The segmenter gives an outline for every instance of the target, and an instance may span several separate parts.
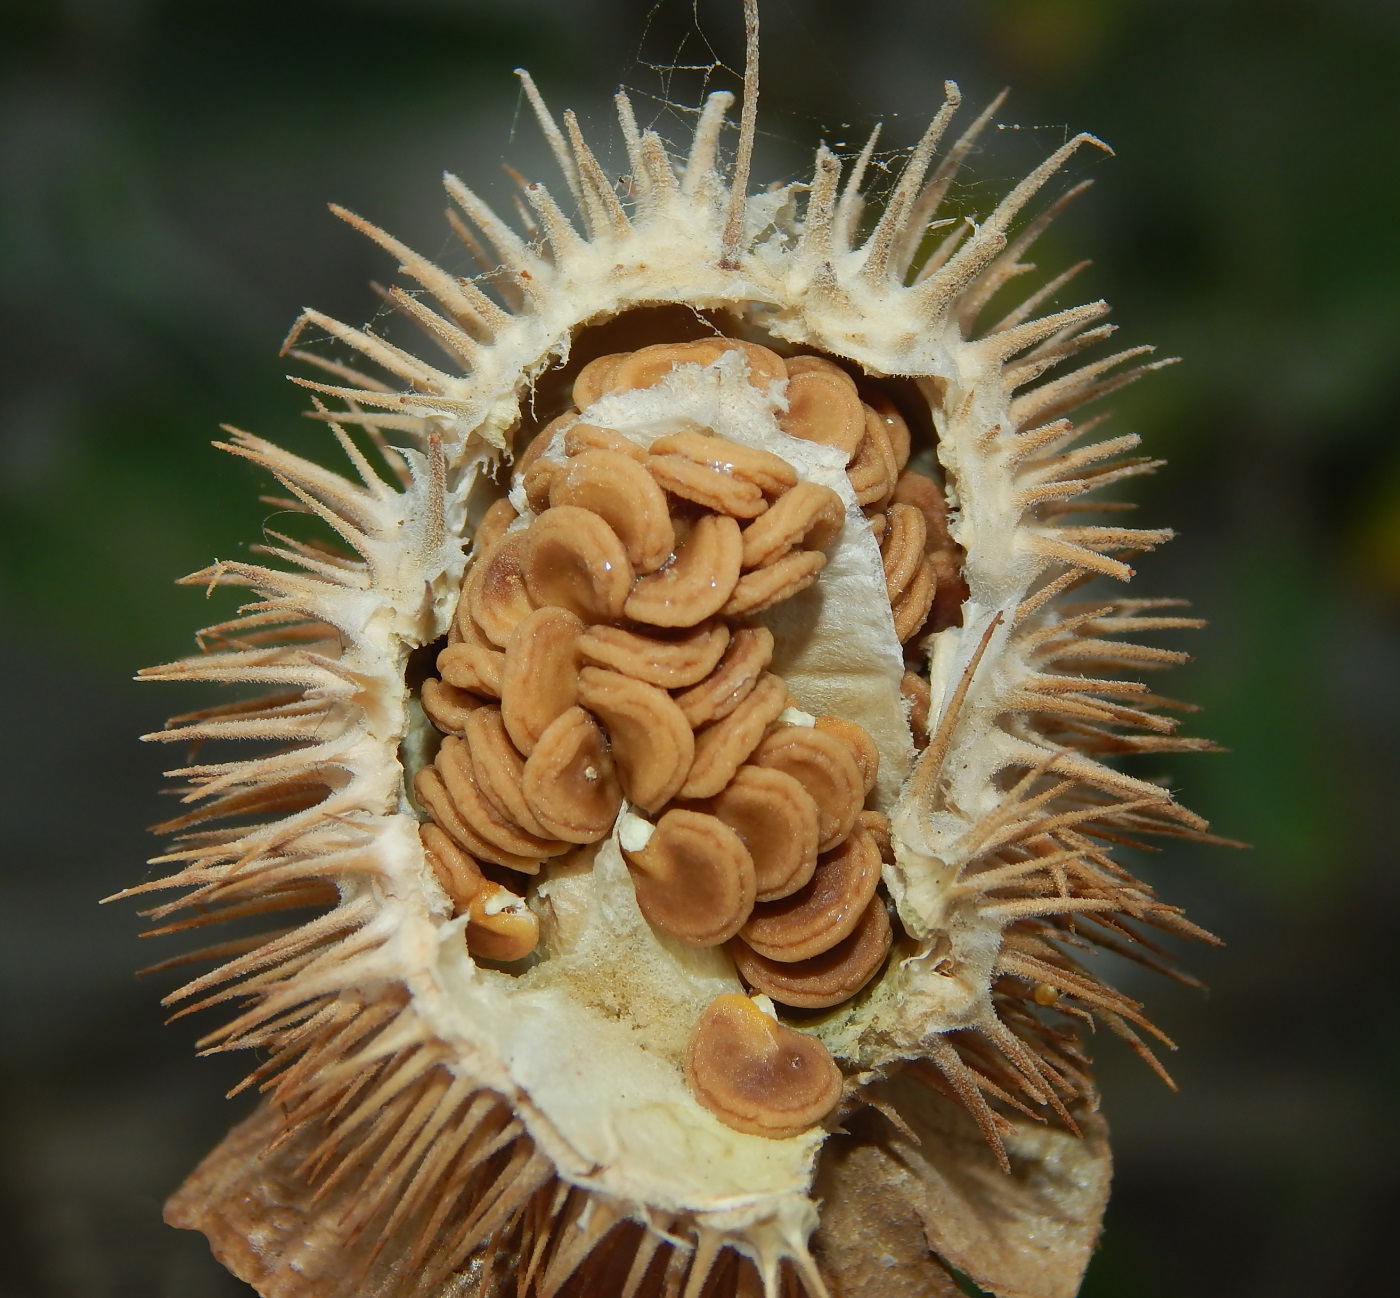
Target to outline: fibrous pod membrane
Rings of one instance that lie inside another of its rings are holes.
[[[257,1048],[262,1105],[197,1170],[166,1208],[170,1222],[205,1231],[221,1261],[269,1298],[354,1295],[889,1296],[958,1293],[951,1269],[998,1295],[1071,1295],[1097,1236],[1110,1167],[1079,1028],[1103,1024],[1148,1058],[1141,1008],[1080,963],[1095,945],[1159,964],[1144,930],[1200,934],[1110,855],[1145,834],[1204,836],[1206,827],[1163,788],[1111,766],[1114,756],[1198,749],[1133,673],[1182,658],[1132,641],[1137,632],[1195,625],[1164,602],[1082,592],[1170,533],[1077,521],[1084,494],[1151,470],[1131,435],[1096,440],[1070,413],[1154,367],[1123,368],[1145,348],[1076,360],[1108,335],[1103,302],[1052,310],[1072,271],[1015,297],[1027,250],[1070,193],[1032,208],[1087,135],[1071,139],[977,223],[939,224],[939,203],[992,111],[955,134],[955,86],[871,217],[861,191],[874,143],[845,164],[823,146],[809,182],[749,192],[753,82],[734,168],[720,165],[729,93],[710,95],[682,159],[617,96],[629,174],[614,185],[567,113],[562,131],[526,77],[524,85],[563,172],[563,193],[524,183],[522,231],[449,175],[453,225],[484,273],[459,279],[360,218],[337,212],[391,254],[409,283],[387,297],[431,345],[418,349],[307,311],[288,346],[322,373],[299,379],[355,472],[347,478],[239,431],[224,448],[268,470],[336,542],[274,538],[271,566],[221,561],[187,582],[252,588],[255,601],[201,635],[202,652],[146,677],[251,684],[275,691],[175,719],[153,739],[260,742],[255,756],[202,747],[190,766],[167,877],[130,891],[183,890],[154,913],[160,931],[292,910],[275,931],[203,950],[218,966],[172,994],[172,1004],[233,1009],[205,1049]],[[327,359],[296,344],[315,329],[359,359]]]

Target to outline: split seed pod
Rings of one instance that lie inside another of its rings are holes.
[[[982,219],[927,242],[941,199],[991,113],[944,143],[960,98],[954,85],[861,239],[865,152],[846,166],[823,146],[809,183],[750,192],[757,24],[751,8],[750,74],[736,164],[719,161],[730,94],[709,96],[683,162],[617,98],[629,176],[616,187],[567,114],[563,131],[524,78],[577,216],[540,183],[523,185],[533,225],[522,235],[452,176],[453,222],[485,274],[463,280],[347,212],[414,283],[390,297],[438,348],[418,351],[311,311],[298,323],[358,352],[372,373],[335,361],[304,383],[360,480],[355,482],[239,431],[224,448],[266,469],[341,541],[276,547],[284,568],[224,561],[186,580],[255,591],[239,618],[202,633],[207,651],[146,678],[256,682],[279,692],[176,719],[153,739],[262,739],[267,751],[241,760],[195,759],[168,877],[130,891],[186,890],[153,913],[166,928],[316,906],[315,918],[209,952],[223,961],[170,1000],[240,1007],[206,1048],[258,1047],[264,1102],[170,1201],[168,1220],[207,1232],[220,1259],[269,1298],[621,1295],[625,1298],[956,1293],[949,1266],[998,1295],[1070,1295],[1096,1238],[1109,1178],[1105,1136],[1076,1026],[1101,1022],[1147,1057],[1142,1010],[1078,963],[1086,943],[1133,954],[1147,929],[1202,935],[1110,858],[1112,844],[1152,833],[1205,837],[1205,825],[1161,788],[1110,766],[1113,755],[1199,749],[1128,672],[1181,659],[1122,636],[1195,624],[1162,601],[1068,595],[1094,577],[1127,580],[1126,560],[1170,533],[1076,522],[1067,501],[1152,468],[1129,435],[1085,444],[1069,413],[1155,367],[1121,368],[1143,348],[1073,364],[1107,333],[1102,302],[1047,312],[1069,275],[992,309],[1061,199],[1026,222],[1023,213],[1089,136],[1067,142]]]

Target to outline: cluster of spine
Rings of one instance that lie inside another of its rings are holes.
[[[304,317],[382,368],[389,380],[295,350],[348,385],[306,384],[345,403],[344,412],[317,407],[360,474],[362,486],[242,433],[227,448],[272,471],[291,496],[280,503],[323,519],[356,554],[275,535],[265,551],[296,570],[221,562],[188,582],[253,587],[258,600],[202,635],[203,654],[145,674],[150,679],[255,683],[280,692],[174,719],[158,740],[264,742],[262,756],[182,767],[190,810],[161,828],[178,836],[167,876],[129,892],[181,888],[181,897],[152,911],[157,933],[316,907],[308,922],[191,953],[220,963],[170,996],[184,1012],[237,1003],[238,1017],[203,1040],[206,1050],[258,1048],[268,1056],[250,1077],[285,1114],[277,1144],[309,1146],[300,1171],[329,1205],[353,1189],[348,1236],[421,1274],[423,1290],[470,1264],[486,1294],[512,1289],[549,1298],[585,1281],[629,1297],[748,1292],[751,1267],[683,1216],[624,1222],[614,1204],[561,1182],[504,1102],[462,1077],[413,1006],[393,943],[406,922],[431,923],[433,906],[401,886],[419,852],[416,823],[401,814],[399,767],[408,650],[443,635],[462,575],[454,501],[515,420],[522,386],[580,320],[658,300],[644,270],[669,249],[705,268],[694,294],[708,300],[781,302],[764,324],[789,344],[841,356],[870,373],[942,374],[921,388],[939,417],[939,456],[959,509],[946,520],[943,494],[902,466],[897,422],[875,401],[890,458],[874,432],[854,447],[852,470],[893,489],[864,502],[881,542],[891,598],[910,657],[905,692],[931,732],[905,796],[913,833],[952,871],[947,910],[1000,931],[983,1014],[973,1025],[928,1036],[913,1070],[969,1108],[995,1147],[1012,1118],[1052,1107],[1072,1126],[1071,1100],[1093,1094],[1074,1023],[1101,1021],[1141,1050],[1142,1007],[1098,981],[1078,959],[1096,945],[1177,975],[1148,933],[1203,934],[1112,859],[1111,848],[1154,833],[1206,838],[1205,826],[1156,785],[1124,775],[1101,760],[1123,754],[1207,749],[1160,714],[1179,705],[1113,673],[1165,666],[1183,655],[1121,641],[1120,635],[1198,625],[1154,600],[1061,601],[1093,576],[1131,577],[1126,559],[1167,539],[1169,532],[1074,525],[1081,495],[1151,469],[1127,436],[1073,449],[1094,424],[1072,425],[1065,415],[1155,367],[1109,373],[1145,348],[1121,352],[1041,383],[1042,374],[1109,336],[1102,302],[1035,318],[1080,267],[1058,276],[988,328],[979,322],[994,293],[1033,266],[1021,259],[1071,193],[1010,240],[1011,221],[1088,136],[1063,147],[977,225],[962,223],[916,268],[928,226],[995,104],[929,169],[957,102],[955,91],[913,153],[871,234],[858,240],[873,136],[842,188],[840,162],[821,149],[802,221],[777,261],[743,239],[744,185],[727,189],[714,165],[728,95],[711,96],[682,169],[618,97],[632,174],[632,211],[626,210],[569,116],[562,133],[526,84],[584,220],[580,234],[541,185],[524,187],[535,216],[523,239],[454,178],[448,190],[491,247],[454,216],[454,226],[488,273],[480,284],[456,278],[358,218],[346,217],[391,252],[436,304],[394,287],[389,299],[452,358],[450,370],[315,312]],[[426,838],[430,860],[472,933],[520,943],[524,913]],[[344,427],[357,426],[379,446],[397,487],[371,469]],[[436,708],[429,688],[422,703],[445,730],[466,735],[445,721],[453,687],[445,670]],[[714,246],[692,247],[693,212],[705,211]],[[794,1254],[805,1289],[822,1292],[809,1257]],[[885,340],[867,341],[882,312],[901,323]],[[391,447],[385,434],[419,442],[417,451]]]
[[[376,1291],[394,1274],[404,1278],[406,1294],[433,1295],[465,1273],[476,1295],[530,1294],[535,1298],[586,1298],[602,1292],[624,1298],[672,1298],[681,1292],[715,1298],[761,1294],[763,1286],[754,1263],[723,1247],[723,1238],[683,1213],[652,1212],[646,1225],[628,1218],[620,1205],[561,1180],[504,1098],[455,1073],[450,1054],[430,1041],[403,1046],[403,1027],[413,1014],[404,994],[369,1001],[348,995],[319,997],[280,1023],[224,1039],[231,1048],[265,1047],[270,1058],[248,1081],[262,1080],[271,1103],[235,1134],[250,1161],[280,1157],[291,1165],[291,1191],[280,1221],[270,1222],[229,1187],[227,1165],[197,1172],[166,1211],[172,1223],[203,1228],[227,1241],[230,1225],[239,1233],[222,1254],[254,1282],[276,1276],[276,1263],[293,1262],[308,1284],[324,1283],[323,1268],[347,1293]],[[785,1266],[780,1277],[786,1295],[820,1292],[820,1278]],[[311,1219],[336,1221],[336,1248],[332,1257],[316,1250]],[[270,1260],[257,1253],[272,1231],[285,1253]]]
[[[1046,370],[1112,334],[1102,302],[1025,323],[1040,302],[1081,267],[1074,267],[969,343],[965,378],[943,393],[940,458],[959,491],[964,534],[990,527],[1006,538],[1002,546],[985,540],[963,568],[968,585],[964,633],[943,684],[941,719],[907,788],[905,804],[929,845],[956,873],[945,904],[1002,931],[985,1011],[973,1028],[940,1034],[917,1071],[970,1109],[1001,1158],[1007,1113],[1049,1104],[1073,1130],[1069,1104],[1094,1103],[1096,1094],[1077,1026],[1106,1025],[1172,1084],[1135,1027],[1174,1048],[1134,1001],[1108,986],[1081,963],[1095,948],[1112,951],[1190,985],[1150,933],[1216,941],[1111,857],[1114,846],[1147,849],[1144,834],[1221,842],[1163,786],[1128,775],[1101,760],[1119,755],[1213,750],[1209,740],[1176,736],[1177,720],[1161,712],[1196,710],[1115,673],[1156,670],[1187,660],[1185,653],[1118,640],[1127,633],[1198,628],[1202,622],[1176,613],[1183,601],[1110,598],[1073,604],[1062,598],[1100,575],[1127,581],[1134,573],[1124,560],[1171,539],[1171,531],[1076,525],[1067,516],[1132,508],[1079,497],[1157,468],[1161,461],[1125,456],[1140,440],[1133,434],[1076,446],[1102,419],[1075,424],[1065,415],[1158,367],[1155,363],[1106,378],[1106,372],[1150,348],[1129,349],[1027,390]],[[971,335],[991,294],[1026,267],[1018,257],[1075,188],[992,262],[953,317]]]

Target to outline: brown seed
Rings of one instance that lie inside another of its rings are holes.
[[[690,944],[704,947],[720,945],[740,930],[754,905],[755,881],[753,862],[739,835],[713,816],[687,809],[672,809],[660,818],[645,848],[626,854],[643,917],[655,927]]]
[[[727,993],[715,999],[699,1019],[688,1045],[685,1067],[687,1083],[698,1102],[726,1126],[748,1134],[776,1139],[798,1135],[822,1120],[839,1102],[843,1085],[842,1074],[820,1039],[779,1024],[745,996]]]
[[[650,387],[661,381],[678,365],[689,363],[708,365],[721,356],[727,348],[721,339],[708,339],[689,343],[661,343],[642,348],[623,358],[611,375],[607,391],[620,392]]]
[[[634,576],[623,543],[603,519],[589,510],[567,505],[548,509],[526,531],[519,565],[526,588],[536,607],[553,606],[570,610],[587,622],[610,621],[621,616]]]
[[[739,934],[748,947],[767,959],[788,963],[808,959],[830,949],[854,930],[880,883],[882,863],[876,839],[859,823],[837,849],[821,856],[809,883],[781,899],[759,904]]]
[[[580,422],[574,424],[566,433],[564,439],[564,452],[570,457],[592,450],[606,450],[625,455],[640,464],[644,464],[648,457],[648,450],[616,430]]]
[[[731,338],[719,339],[727,350],[737,349],[743,352],[749,368],[749,382],[764,391],[772,382],[781,382],[787,378],[787,370],[783,358],[769,348],[756,344]]]
[[[700,464],[681,455],[652,454],[646,466],[660,486],[672,494],[734,518],[753,518],[764,512],[768,505],[760,489],[753,483],[720,469]]]
[[[539,939],[539,921],[519,896],[500,884],[490,883],[468,908],[469,919],[464,933],[469,954],[476,958],[508,963],[524,958],[537,947]]]
[[[842,742],[851,753],[861,774],[865,796],[870,795],[878,776],[879,762],[879,751],[873,739],[864,728],[855,723],[840,717],[827,715],[816,718],[815,729],[832,735]]]
[[[943,488],[930,477],[906,468],[897,480],[892,500],[912,505],[924,515],[928,535],[927,546],[934,547],[950,542],[947,524],[947,508]]]
[[[696,735],[694,760],[688,777],[680,792],[685,798],[708,798],[719,794],[758,745],[764,733],[787,705],[788,691],[782,677],[766,672],[751,692],[729,716],[703,729]]]
[[[721,621],[695,627],[676,637],[667,639],[635,633],[618,627],[596,626],[588,629],[579,642],[579,652],[584,660],[667,689],[683,688],[703,680],[720,660],[730,639],[728,628]]]
[[[592,715],[577,705],[553,720],[526,761],[522,779],[522,793],[536,819],[556,838],[573,843],[591,843],[608,835],[621,804],[621,788],[602,732]]]
[[[705,680],[678,696],[675,701],[690,726],[697,727],[727,716],[747,696],[771,661],[774,647],[773,635],[767,627],[740,628],[735,632],[723,657],[715,669]]]
[[[530,508],[536,514],[541,514],[549,508],[552,486],[562,470],[558,460],[539,458],[519,475],[519,480]]]
[[[689,431],[662,436],[653,441],[650,452],[654,455],[678,455],[694,462],[732,475],[756,486],[767,496],[777,496],[798,484],[796,470],[779,456],[756,448],[752,448],[715,435]]]
[[[762,515],[744,529],[743,568],[752,569],[772,563],[796,546],[803,545],[813,550],[826,550],[837,538],[845,522],[845,507],[835,491],[821,484],[804,482],[790,490]]]
[[[435,824],[424,824],[419,826],[419,837],[425,853],[425,859],[452,903],[455,914],[465,910],[477,894],[483,890],[487,882],[476,861],[466,854]]]
[[[788,411],[777,416],[778,425],[790,435],[835,447],[845,453],[848,464],[853,459],[865,431],[864,411],[854,382],[839,366],[818,357],[804,356],[787,359],[786,365],[789,375],[787,391]]]
[[[513,856],[541,859],[566,851],[566,845],[529,833],[500,814],[482,793],[477,781],[469,747],[464,740],[449,736],[444,740],[434,764],[462,821],[496,850]]]
[[[503,722],[499,707],[484,707],[476,710],[468,720],[464,736],[470,750],[473,769],[480,791],[503,818],[520,826],[529,833],[546,840],[550,834],[534,817],[521,792],[524,764],[522,757],[511,742]]]
[[[764,567],[745,574],[736,584],[733,593],[721,610],[726,617],[741,617],[759,613],[794,596],[814,583],[826,563],[826,556],[818,551],[799,550],[791,552]]]
[[[484,700],[468,692],[446,684],[434,678],[428,678],[423,684],[420,695],[420,702],[426,716],[438,730],[448,734],[462,734],[471,712],[484,705]]]
[[[853,997],[877,974],[890,948],[892,933],[884,902],[877,896],[871,900],[853,932],[829,950],[803,961],[788,963],[770,960],[751,950],[741,939],[734,939],[727,948],[744,982],[779,1003],[798,1008],[827,1008]]]
[[[913,505],[903,502],[896,502],[890,507],[888,527],[881,541],[882,560],[888,597],[892,604],[909,584],[923,559],[926,536],[926,524],[923,513]]]
[[[584,626],[577,616],[565,608],[540,608],[520,623],[507,645],[501,680],[501,711],[504,725],[517,749],[528,757],[549,724],[575,704],[580,663],[578,645]]]
[[[578,410],[571,408],[555,417],[542,427],[523,449],[514,462],[513,476],[518,482],[544,452],[550,448],[556,434],[577,418]]]
[[[549,498],[551,507],[576,506],[597,514],[610,526],[622,542],[633,568],[638,572],[653,572],[669,558],[677,543],[665,495],[649,472],[634,460],[616,451],[588,450],[573,456],[551,483]]]
[[[904,643],[917,633],[926,620],[937,591],[937,569],[935,561],[931,556],[926,556],[904,590],[892,606],[896,634],[900,642]]]
[[[676,365],[690,363],[709,365],[729,351],[740,351],[748,364],[750,383],[762,389],[786,376],[783,359],[766,347],[722,336],[685,343],[659,344],[643,348],[633,353],[612,373],[608,390],[617,392],[652,386],[666,377]]]
[[[550,449],[557,432],[577,418],[577,410],[570,409],[552,420],[542,428],[524,449],[514,465],[513,480],[523,488],[532,511],[538,513],[547,508],[549,486],[558,469],[557,461],[543,459],[545,452]]]
[[[739,767],[730,783],[711,803],[712,813],[739,834],[753,859],[756,879],[756,901],[772,901],[789,895],[807,884],[818,864],[819,814],[817,806],[803,786],[785,772],[747,765]]]
[[[524,907],[520,898],[501,885],[486,879],[477,864],[435,825],[423,825],[419,831],[426,860],[452,901],[455,914],[467,913],[466,940],[469,951],[476,957],[506,962],[519,959],[533,951],[538,942],[539,930],[538,919]]]
[[[896,473],[902,472],[907,464],[911,450],[911,435],[908,426],[891,398],[877,389],[871,389],[865,396],[865,404],[874,410],[882,423],[895,457]]]
[[[961,571],[963,553],[956,543],[949,541],[946,545],[928,550],[928,558],[933,562],[936,576],[936,588],[927,626],[930,634],[949,627],[962,624],[962,605],[969,595],[969,589]]]
[[[505,653],[477,645],[460,642],[450,644],[439,653],[436,662],[438,672],[445,683],[456,688],[493,698],[500,698],[501,676],[505,660]]]
[[[864,828],[874,839],[882,862],[886,865],[896,864],[892,841],[890,835],[888,818],[882,813],[872,810],[862,810],[857,819],[857,825]]]
[[[661,569],[638,579],[624,606],[628,618],[660,627],[691,627],[714,615],[725,605],[739,580],[742,546],[739,525],[731,518],[714,514],[702,516],[679,547],[673,559]]]
[[[518,516],[517,511],[507,498],[501,498],[492,503],[485,512],[472,537],[473,547],[480,552],[484,552],[505,534],[511,524]]]
[[[797,779],[813,798],[821,814],[820,852],[829,851],[842,841],[853,827],[864,800],[864,782],[854,757],[843,742],[830,733],[807,726],[783,726],[763,740],[752,754],[753,764],[783,771]]]
[[[625,796],[648,812],[656,812],[676,794],[688,774],[694,753],[694,735],[680,708],[663,689],[613,671],[591,666],[583,668],[578,679],[578,701],[596,715],[607,728]]]
[[[912,671],[906,670],[903,675],[900,688],[903,697],[909,709],[910,726],[916,743],[921,747],[926,745],[929,739],[928,728],[931,694],[929,683]]]
[[[865,506],[883,502],[891,496],[899,471],[898,466],[883,422],[876,412],[867,407],[862,407],[867,431],[848,470],[848,478],[860,505]]]
[[[473,570],[469,568],[464,577],[448,637],[448,644],[465,643],[495,650],[497,647],[485,634],[472,616],[469,596]]]
[[[576,377],[572,389],[574,404],[581,410],[592,404],[607,391],[613,375],[618,367],[630,353],[616,353],[598,357],[586,364]]]
[[[854,387],[855,383],[846,370],[834,361],[826,357],[814,354],[806,353],[784,358],[785,369],[790,378],[798,374],[814,371],[822,371],[838,377],[846,378]]]
[[[420,769],[413,778],[414,792],[418,801],[430,814],[435,822],[461,847],[474,858],[503,866],[519,872],[533,875],[539,871],[541,861],[538,857],[517,855],[504,851],[481,837],[459,814],[442,778],[435,766],[428,766]]]
[[[574,416],[575,412],[571,410],[559,416],[537,431],[533,437],[521,447],[517,447],[513,456],[512,475],[513,480],[519,482],[549,446],[555,428]]]
[[[504,537],[474,562],[464,585],[464,595],[472,617],[487,639],[497,647],[504,647],[516,625],[535,608],[525,586],[521,564],[526,532],[512,532]]]

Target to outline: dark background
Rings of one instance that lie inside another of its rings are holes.
[[[853,146],[883,116],[888,146],[912,143],[952,76],[975,105],[1009,82],[1014,96],[954,201],[983,216],[1006,185],[1076,129],[1097,131],[1118,153],[1077,160],[1070,174],[1097,180],[1039,252],[1047,271],[1093,255],[1076,300],[1107,294],[1128,343],[1150,339],[1188,362],[1115,398],[1118,431],[1134,430],[1172,463],[1142,492],[1144,525],[1174,524],[1181,539],[1140,563],[1139,594],[1188,594],[1210,622],[1169,691],[1207,705],[1192,725],[1234,751],[1171,765],[1186,801],[1255,850],[1171,849],[1144,867],[1229,946],[1186,953],[1209,996],[1128,974],[1177,1041],[1175,1096],[1111,1042],[1098,1048],[1119,1165],[1114,1198],[1084,1292],[1093,1298],[1203,1295],[1338,1298],[1387,1292],[1400,1185],[1394,1106],[1400,1063],[1393,974],[1400,572],[1400,447],[1394,435],[1400,328],[1400,5],[1386,0],[766,0],[760,179],[798,177],[819,137]],[[242,1060],[193,1060],[193,1024],[160,1025],[169,974],[136,983],[130,971],[173,950],[137,941],[133,906],[97,910],[96,899],[142,877],[163,753],[134,742],[193,697],[127,681],[137,666],[182,654],[210,610],[173,576],[245,551],[268,516],[257,473],[207,446],[225,419],[302,448],[321,447],[275,352],[298,308],[313,304],[355,323],[376,313],[366,281],[392,272],[387,259],[324,210],[338,200],[436,256],[450,249],[436,177],[445,166],[499,198],[501,161],[547,177],[548,163],[510,72],[527,64],[557,109],[572,104],[614,150],[607,98],[620,80],[635,90],[640,116],[679,140],[706,76],[665,66],[739,61],[739,0],[548,0],[5,0],[0,6],[0,676],[4,681],[4,887],[0,902],[0,1294],[8,1298],[215,1298],[249,1292],[213,1264],[201,1239],[160,1225],[160,1201],[248,1102],[220,1100]]]

